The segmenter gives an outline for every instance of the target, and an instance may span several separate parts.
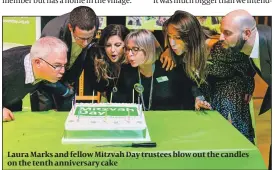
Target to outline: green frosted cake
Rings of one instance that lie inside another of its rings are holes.
[[[144,115],[141,108],[141,105],[135,104],[113,103],[98,103],[94,104],[86,103],[76,103],[69,114],[65,123],[65,128],[64,135],[63,140],[62,138],[63,143],[70,143],[95,142],[112,141],[150,141],[150,139],[147,128]]]

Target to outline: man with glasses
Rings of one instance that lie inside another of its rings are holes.
[[[256,25],[256,21],[254,19],[247,11],[241,10],[236,10],[229,13],[222,19],[221,26],[221,33],[220,40],[223,40],[224,47],[229,48],[232,50],[241,52],[249,56],[252,67],[264,81],[268,84],[268,88],[264,97],[262,105],[259,114],[263,114],[264,113],[271,108],[271,92],[272,80],[271,75],[272,61],[272,50],[271,27],[264,25]],[[271,169],[271,148],[270,150],[269,169]]]
[[[59,39],[55,37],[43,37],[38,40],[33,46],[21,46],[9,49],[10,50],[3,51],[3,80],[2,85],[3,89],[3,93],[2,97],[3,101],[3,121],[10,121],[14,119],[13,111],[18,111],[22,110],[22,105],[18,105],[27,93],[33,92],[38,86],[42,80],[46,80],[52,83],[54,83],[61,79],[65,71],[64,68],[67,62],[67,46],[64,42]]]
[[[47,23],[42,32],[42,36],[54,36],[59,38],[64,41],[67,45],[69,50],[68,51],[67,58],[68,62],[66,68],[66,72],[63,77],[60,81],[54,84],[43,84],[41,88],[35,93],[31,95],[31,103],[33,111],[44,111],[52,109],[62,110],[66,110],[66,111],[71,109],[71,101],[74,94],[74,90],[83,69],[83,66],[88,54],[87,52],[94,43],[93,42],[97,30],[99,25],[99,21],[94,11],[90,8],[86,6],[79,6],[74,9],[69,13],[55,18]]]

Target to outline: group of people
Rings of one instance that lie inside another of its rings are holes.
[[[178,110],[211,109],[216,110],[254,144],[254,133],[249,108],[249,104],[254,88],[254,76],[257,72],[269,86],[262,105],[260,114],[271,108],[271,60],[272,56],[271,27],[263,25],[257,25],[253,17],[247,12],[243,10],[235,10],[224,16],[221,22],[220,33],[203,27],[195,16],[185,11],[177,11],[163,23],[163,32],[167,46],[163,50],[153,33],[147,30],[141,30],[130,31],[123,25],[109,25],[102,30],[99,40],[95,38],[99,23],[98,17],[90,7],[82,6],[76,8],[71,12],[51,20],[43,29],[41,38],[32,46],[15,47],[3,52],[3,121],[9,121],[14,119],[13,111],[19,111],[22,107],[22,99],[27,93],[31,93],[31,103],[33,111],[43,111],[53,109],[60,111],[70,110],[78,80],[83,69],[88,72],[89,77],[85,79],[85,88],[91,95],[93,90],[102,92],[109,102],[133,103],[133,102],[142,104],[144,110]],[[168,65],[164,64],[167,60]]]

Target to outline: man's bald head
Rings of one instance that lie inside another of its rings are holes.
[[[246,30],[247,29],[251,29],[251,30],[255,28],[256,24],[256,22],[254,18],[248,12],[244,10],[235,10],[225,15],[222,21],[223,22],[228,22],[234,25],[234,24],[238,26],[241,30],[242,31]]]
[[[220,40],[224,41],[223,42],[223,46],[226,48],[229,48],[234,51],[241,51],[247,54],[248,55],[253,46],[255,40],[256,30],[256,22],[252,16],[246,11],[244,10],[234,10],[223,17],[220,28],[221,29],[221,33]]]

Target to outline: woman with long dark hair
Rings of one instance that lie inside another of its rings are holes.
[[[208,29],[201,27],[196,17],[185,11],[176,11],[165,23],[163,28],[171,56],[174,58],[175,62],[179,61],[179,66],[183,66],[188,76],[197,83],[197,86],[202,88],[195,88],[194,92],[196,99],[196,108],[199,109],[202,105],[197,105],[199,102],[204,100],[203,94],[208,94],[206,99],[210,101],[212,109],[217,110],[223,117],[227,119],[249,140],[254,143],[254,132],[252,127],[252,123],[248,105],[250,97],[254,89],[254,83],[253,76],[248,73],[252,73],[248,57],[242,53],[234,52],[228,49],[223,48],[222,42],[216,40],[217,34]],[[214,45],[209,45],[212,41],[216,42]]]
[[[93,90],[104,92],[107,91],[108,95],[111,91],[115,92],[118,90],[117,87],[118,80],[123,62],[124,62],[124,40],[129,31],[124,25],[111,24],[106,27],[102,30],[100,38],[98,44],[94,48],[90,50],[89,59],[86,64],[85,69],[85,82],[84,86],[85,90],[85,95],[91,95],[93,92]]]

